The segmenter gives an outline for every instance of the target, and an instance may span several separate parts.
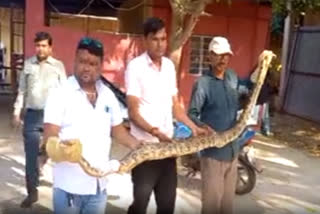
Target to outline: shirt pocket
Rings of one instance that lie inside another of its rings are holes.
[[[107,106],[103,106],[103,107],[96,111],[95,116],[97,124],[97,127],[96,127],[100,132],[101,133],[110,135],[112,120],[112,111],[111,107]]]

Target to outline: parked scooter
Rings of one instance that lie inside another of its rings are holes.
[[[241,151],[239,154],[238,158],[237,175],[236,194],[241,195],[248,193],[252,191],[256,183],[256,173],[260,173],[263,171],[254,156],[254,148],[250,146],[250,143],[255,134],[255,131],[249,127],[248,127],[238,139],[237,138],[238,142],[241,147]],[[200,163],[198,154],[191,154],[181,158],[181,164],[189,170],[186,176],[189,177],[194,176],[200,169]],[[179,123],[175,125],[175,133],[174,135],[176,139],[183,139],[191,136],[191,130],[183,124]]]
[[[241,195],[246,194],[252,191],[255,186],[256,182],[256,173],[260,173],[263,171],[260,165],[256,159],[255,156],[254,151],[255,153],[254,148],[250,146],[250,145],[252,141],[251,141],[255,134],[255,131],[249,128],[245,131],[245,133],[242,140],[243,140],[244,144],[238,157],[237,178],[236,190],[236,194]]]

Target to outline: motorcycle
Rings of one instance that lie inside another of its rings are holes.
[[[254,152],[255,154],[254,148],[250,146],[250,145],[255,134],[255,131],[249,128],[247,131],[246,135],[244,138],[244,145],[243,145],[238,157],[237,176],[236,190],[236,194],[241,195],[247,194],[248,193],[252,191],[255,186],[256,182],[257,173],[262,173],[263,170],[257,159],[256,160]]]
[[[241,150],[238,157],[237,176],[236,190],[236,194],[241,195],[246,194],[252,191],[255,186],[257,177],[257,173],[262,173],[262,168],[258,162],[255,158],[254,153],[254,148],[250,146],[250,145],[255,134],[255,132],[252,128],[248,127],[240,136],[237,140],[241,148]],[[181,158],[181,164],[188,169],[186,176],[191,177],[195,176],[198,171],[200,171],[200,162],[198,154],[191,154]],[[174,135],[176,139],[182,139],[190,136],[191,132],[187,127],[180,123],[175,126],[175,135]]]

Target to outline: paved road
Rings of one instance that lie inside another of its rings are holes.
[[[279,143],[273,143],[272,140],[260,137],[255,142],[256,153],[265,168],[263,173],[258,176],[257,186],[252,193],[244,196],[237,196],[235,204],[236,209],[236,213],[274,214],[289,213],[320,213],[320,171],[317,170],[320,164],[320,159],[313,158],[300,151],[288,147]],[[26,193],[24,187],[24,159],[21,135],[21,130],[11,130],[8,125],[10,112],[9,108],[12,98],[0,95],[0,187],[2,194],[0,194],[0,213],[52,213],[51,196],[51,163],[47,164],[45,169],[46,175],[41,183],[40,190],[40,201],[31,209],[25,210],[19,209],[19,202],[24,198]],[[129,174],[123,175],[114,175],[110,177],[110,182],[108,188],[109,196],[107,213],[125,213],[132,200],[132,188],[131,179]],[[200,176],[198,175],[191,179],[186,179],[182,170],[179,176],[178,196],[176,203],[176,213],[183,214],[200,212]],[[126,148],[118,145],[114,145],[112,151],[112,158],[119,158],[127,152]],[[155,213],[155,204],[152,196],[148,209],[148,213]]]

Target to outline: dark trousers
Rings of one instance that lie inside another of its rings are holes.
[[[33,193],[37,192],[37,187],[39,184],[39,166],[38,162],[39,148],[41,138],[43,130],[43,110],[37,110],[27,109],[24,119],[24,126],[23,131],[24,145],[26,162],[25,166],[26,178],[26,186],[28,194],[29,195]]]
[[[168,159],[149,161],[143,163],[139,165],[132,170],[133,192],[134,199],[132,205],[129,207],[128,214],[145,214],[149,201],[152,192],[154,191],[155,199],[157,206],[157,214],[173,214],[174,212],[175,203],[176,195],[177,179],[176,158],[168,158]]]

